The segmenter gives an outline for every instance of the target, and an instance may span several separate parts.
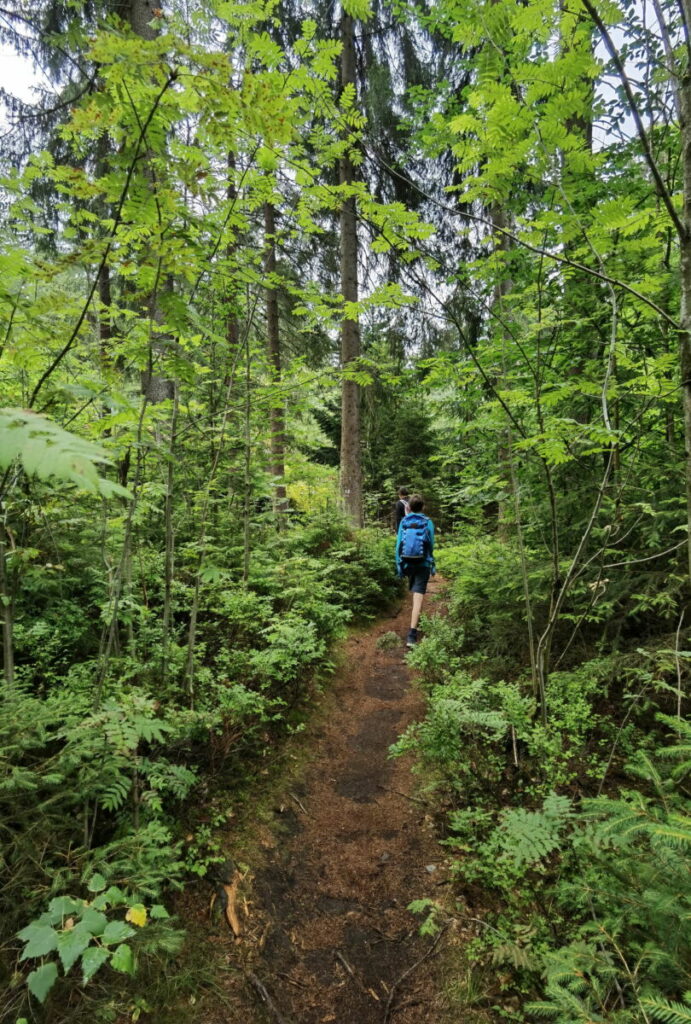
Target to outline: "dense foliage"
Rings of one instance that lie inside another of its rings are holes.
[[[27,99],[7,95],[0,266],[0,591],[4,684],[0,719],[3,973],[10,994],[2,1019],[12,1022],[45,1001],[53,1020],[144,1011],[128,978],[180,950],[181,931],[165,909],[166,893],[219,858],[211,824],[195,822],[194,809],[221,779],[239,793],[281,738],[297,727],[335,639],[352,616],[372,615],[394,592],[386,527],[395,486],[422,488],[446,546],[440,563],[451,584],[448,618],[436,620],[414,656],[429,693],[429,716],[398,744],[415,750],[440,783],[459,886],[481,888],[494,908],[470,961],[501,967],[501,984],[484,977],[483,1013],[562,1021],[688,1020],[688,760],[687,705],[691,489],[691,216],[690,12],[685,1],[440,0],[436,3],[213,2],[199,6],[30,1],[0,11],[0,39],[42,68],[41,86]]]
[[[448,618],[429,620],[428,635],[413,656],[427,684],[428,716],[399,740],[396,751],[416,749],[448,808],[446,839],[457,880],[459,901],[453,911],[464,921],[480,885],[494,909],[469,954],[483,974],[485,993],[478,1005],[520,1007],[516,1018],[609,1021],[667,1020],[665,1007],[689,988],[689,816],[688,809],[689,733],[680,681],[691,654],[679,648],[675,633],[640,635],[634,625],[641,617],[632,610],[624,627],[636,630],[634,643],[620,641],[616,651],[607,637],[607,625],[589,616],[590,657],[569,657],[548,683],[546,725],[537,717],[537,696],[526,683],[527,651],[507,647],[520,598],[517,587],[497,586],[496,557],[511,554],[511,546],[473,536],[443,552],[442,565],[452,579]],[[589,607],[588,592],[571,603],[573,619]],[[438,919],[438,908],[424,903],[416,907]],[[565,620],[559,641],[567,643],[572,623]],[[536,570],[540,560],[531,552],[530,564]]]

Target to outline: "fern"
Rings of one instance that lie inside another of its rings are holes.
[[[496,836],[503,857],[511,861],[516,868],[543,860],[560,846],[562,832],[572,813],[570,800],[566,797],[551,793],[545,799],[542,809],[538,811],[528,811],[523,808],[519,808],[506,812],[497,830]]]
[[[684,1003],[668,1001],[655,997],[646,997],[641,999],[641,1006],[656,1020],[660,1021],[664,1024],[691,1024],[691,992],[686,992],[683,997]]]

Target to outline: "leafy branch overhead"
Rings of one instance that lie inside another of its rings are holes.
[[[20,409],[0,409],[0,469],[8,470],[16,461],[29,477],[71,484],[81,489],[107,498],[115,496],[130,498],[130,492],[119,484],[100,475],[97,467],[112,464],[110,460],[99,446],[64,429],[44,416]]]

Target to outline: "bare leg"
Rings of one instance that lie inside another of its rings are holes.
[[[419,621],[424,595],[419,593],[413,593],[412,598],[412,602],[411,629],[416,629]]]

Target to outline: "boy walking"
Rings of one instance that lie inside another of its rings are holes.
[[[396,569],[399,577],[407,577],[413,601],[410,627],[406,642],[407,647],[412,648],[417,641],[417,629],[424,596],[430,576],[435,574],[434,549],[434,525],[431,519],[423,514],[424,502],[420,495],[412,495],[408,501],[410,512],[401,519],[398,530],[396,544]]]
[[[405,487],[400,487],[398,491],[398,498],[395,505],[395,531],[397,532],[399,528],[401,520],[410,512],[409,501],[409,490]]]

